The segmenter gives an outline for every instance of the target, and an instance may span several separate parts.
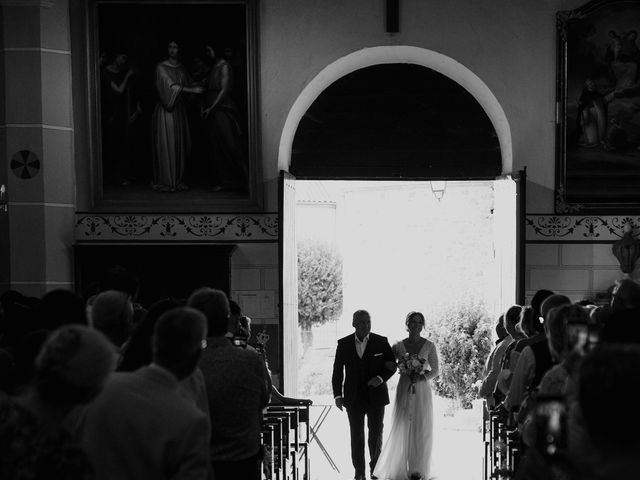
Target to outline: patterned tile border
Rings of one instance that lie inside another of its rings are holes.
[[[583,215],[526,215],[526,242],[583,242],[587,243],[600,242],[614,242],[623,236],[625,224],[629,223],[633,229],[635,238],[640,235],[640,216],[605,216]]]
[[[274,242],[278,240],[278,213],[259,213],[243,214],[239,213],[209,214],[125,214],[103,213],[76,213],[75,238],[77,242],[132,242],[158,241],[171,242],[256,242],[265,241]],[[640,237],[640,216],[549,215],[526,215],[526,242],[614,242],[623,236],[625,224],[630,223]]]
[[[77,242],[153,242],[157,241],[172,242],[241,242],[278,241],[278,215],[274,213],[240,214],[236,213],[222,214],[150,214],[76,213],[75,238]]]

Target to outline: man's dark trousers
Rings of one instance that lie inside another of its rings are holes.
[[[365,476],[365,415],[367,419],[368,431],[368,446],[371,458],[370,464],[370,472],[374,470],[378,458],[381,452],[382,445],[384,410],[384,405],[371,405],[366,402],[361,401],[351,406],[346,408],[349,420],[351,440],[351,449],[352,461],[356,475],[356,477]]]

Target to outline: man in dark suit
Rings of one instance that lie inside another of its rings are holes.
[[[226,335],[228,330],[229,304],[226,294],[220,290],[204,287],[193,292],[188,301],[188,305],[204,313],[208,323],[208,331],[207,346],[202,355],[199,366],[203,373],[208,397],[211,426],[210,452],[215,480],[260,480],[262,455],[261,440],[261,423],[263,410],[268,404],[271,385],[263,359],[256,351],[235,346]]]
[[[338,340],[333,370],[332,383],[336,406],[341,410],[346,407],[350,425],[352,462],[355,470],[355,480],[365,480],[364,431],[364,420],[366,415],[369,429],[368,442],[370,457],[370,468],[373,473],[382,445],[384,406],[390,403],[386,381],[394,374],[396,367],[394,355],[386,337],[371,333],[371,321],[369,313],[364,310],[357,310],[353,316],[354,334]]]

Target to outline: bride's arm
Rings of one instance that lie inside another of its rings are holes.
[[[437,352],[435,344],[431,344],[427,356],[428,363],[432,369],[430,371],[425,373],[425,377],[427,380],[431,380],[439,375],[439,361]]]

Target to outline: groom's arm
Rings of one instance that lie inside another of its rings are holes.
[[[332,383],[334,398],[343,397],[343,391],[344,369],[345,361],[343,349],[340,343],[338,343],[337,347],[333,366]]]
[[[395,372],[396,370],[396,364],[395,357],[386,337],[382,337],[383,343],[383,351],[382,349],[384,364],[384,368],[379,372],[379,376],[383,379],[384,382],[388,381]]]

